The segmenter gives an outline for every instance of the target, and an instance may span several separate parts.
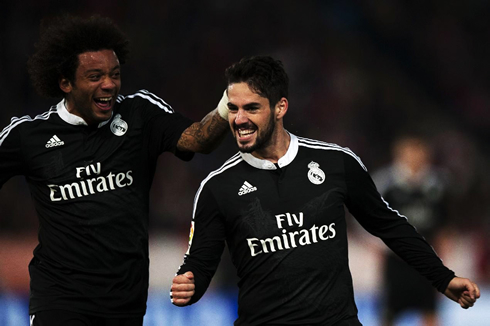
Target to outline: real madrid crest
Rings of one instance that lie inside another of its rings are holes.
[[[308,164],[309,171],[308,172],[308,177],[311,183],[318,185],[321,184],[325,181],[325,173],[319,168],[319,164],[313,161]]]
[[[128,128],[128,124],[123,120],[122,119],[120,114],[117,114],[114,118],[110,126],[111,131],[117,136],[121,136],[123,135],[127,132]]]

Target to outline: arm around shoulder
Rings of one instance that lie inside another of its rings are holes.
[[[227,118],[228,110],[227,104],[228,102],[228,97],[225,91],[216,109],[215,109],[210,112],[199,122],[194,123],[183,132],[177,144],[178,151],[188,151],[207,154],[213,151],[221,142],[224,138],[229,127]]]

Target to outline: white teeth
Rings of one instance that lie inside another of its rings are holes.
[[[248,135],[254,133],[254,130],[238,130],[239,135],[242,136]]]
[[[112,97],[107,97],[105,98],[100,98],[97,100],[105,102],[111,101]]]

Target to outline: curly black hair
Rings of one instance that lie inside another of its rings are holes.
[[[228,84],[243,82],[247,83],[250,88],[259,95],[268,99],[271,109],[277,104],[282,97],[288,98],[289,78],[284,69],[282,62],[269,56],[254,56],[250,57],[246,57],[226,69],[225,74]]]
[[[79,64],[78,57],[80,53],[110,49],[115,52],[121,64],[125,63],[129,50],[129,41],[111,19],[98,16],[93,16],[86,18],[68,15],[64,15],[49,23],[42,22],[40,38],[36,46],[36,52],[28,59],[28,71],[36,91],[42,96],[58,98],[64,96],[64,92],[59,88],[59,80],[63,77],[74,83],[76,70]]]

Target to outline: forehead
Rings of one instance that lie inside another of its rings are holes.
[[[261,96],[252,90],[248,84],[244,82],[239,82],[241,83],[236,83],[228,85],[228,94],[229,102],[234,104],[238,106],[243,105],[249,103],[265,103],[268,101],[267,98]]]
[[[111,69],[119,65],[119,62],[117,56],[113,50],[102,50],[98,51],[94,51],[86,52],[79,54],[78,59],[79,57],[79,69],[83,70],[96,69],[102,69],[106,68]]]

